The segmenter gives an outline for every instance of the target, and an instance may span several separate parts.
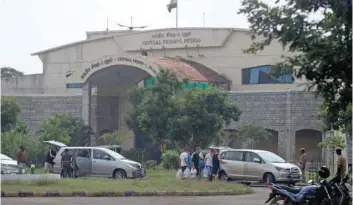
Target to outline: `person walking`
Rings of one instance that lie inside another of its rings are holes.
[[[45,164],[44,165],[45,173],[53,173],[54,159],[56,156],[56,152],[52,147],[48,152],[46,158]]]
[[[212,176],[211,180],[216,180],[217,177],[218,179],[218,174],[220,167],[219,152],[217,151],[216,150],[212,157]]]
[[[23,145],[20,145],[19,149],[16,153],[16,158],[18,166],[18,174],[23,174],[23,170],[25,169],[26,163],[26,156],[25,149]]]
[[[72,169],[71,165],[72,161],[72,157],[71,154],[70,154],[68,149],[65,149],[61,159],[61,165],[63,176],[63,178],[67,178],[67,177],[72,175]]]
[[[212,160],[214,152],[215,152],[214,149],[211,149],[209,153],[206,154],[205,159],[205,171],[207,171],[208,180],[211,181],[212,181],[212,168],[213,164]]]
[[[180,168],[182,172],[182,178],[184,178],[184,172],[188,166],[188,153],[187,149],[183,149],[185,150],[180,154],[179,158],[179,162]]]
[[[347,164],[347,158],[342,155],[342,150],[341,148],[337,148],[336,151],[337,157],[338,155],[337,163],[337,167],[336,176],[338,176],[340,180],[341,179],[345,177],[346,168]]]
[[[200,169],[200,159],[201,161],[200,156],[201,149],[200,147],[196,147],[195,151],[192,156],[192,164],[194,169],[196,169],[196,175],[199,179],[201,175],[200,172],[201,174]]]
[[[303,176],[303,180],[305,184],[306,182],[306,173],[305,171],[307,158],[306,157],[306,152],[305,148],[301,148],[300,153],[301,153],[299,161],[300,163],[300,168],[302,172]]]

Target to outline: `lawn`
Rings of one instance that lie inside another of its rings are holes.
[[[249,187],[237,184],[218,181],[211,183],[204,179],[200,180],[185,180],[175,179],[176,171],[167,171],[160,169],[156,170],[148,170],[146,178],[140,179],[129,179],[121,180],[98,178],[89,178],[67,179],[52,181],[54,180],[24,181],[13,181],[1,182],[2,191],[7,192],[16,192],[20,191],[27,192],[72,192],[79,191],[92,192],[137,191],[216,191],[232,191],[236,194],[243,194],[252,193],[252,191]]]

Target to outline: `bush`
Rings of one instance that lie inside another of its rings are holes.
[[[179,166],[179,153],[177,151],[173,150],[168,150],[167,152],[163,153],[162,158],[162,160],[163,168],[170,170],[168,169],[177,169]]]
[[[20,145],[24,145],[25,151],[27,155],[27,160],[28,162],[32,161],[36,163],[37,163],[38,156],[43,155],[44,151],[43,147],[38,140],[34,137],[29,135],[22,132],[18,132],[15,130],[9,130],[11,131],[4,132],[2,133],[1,138],[1,148],[2,148],[1,152],[6,155],[11,156],[9,157],[15,158],[16,152],[19,148]]]
[[[131,160],[142,163],[146,161],[146,159],[145,150],[137,149],[129,149],[131,150],[126,151],[128,150],[124,150],[121,152],[121,156],[122,155],[126,158],[130,160]]]
[[[145,167],[148,169],[155,169],[157,164],[158,163],[154,160],[149,160],[145,162]]]

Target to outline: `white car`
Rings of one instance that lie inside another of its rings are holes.
[[[1,174],[17,174],[18,170],[18,166],[17,161],[3,154],[0,154],[1,168]],[[24,169],[23,172],[25,171]]]

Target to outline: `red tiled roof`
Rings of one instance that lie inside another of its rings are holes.
[[[176,58],[162,57],[145,56],[143,57],[154,63],[159,65],[164,68],[168,69],[176,73],[179,77],[183,78],[187,78],[188,80],[195,81],[218,83],[228,83],[229,81],[211,69],[201,64],[196,62],[183,59]]]

